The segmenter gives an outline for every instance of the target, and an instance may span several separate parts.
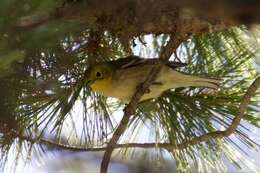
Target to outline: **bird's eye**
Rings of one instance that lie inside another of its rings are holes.
[[[101,77],[101,73],[100,72],[96,72],[96,77],[99,78]]]

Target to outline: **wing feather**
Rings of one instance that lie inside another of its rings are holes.
[[[115,68],[120,69],[118,68],[124,69],[139,66],[150,65],[154,65],[156,64],[161,60],[157,59],[149,59],[143,58],[136,56],[129,56],[125,58],[121,58],[113,61],[111,61],[107,63]],[[175,68],[186,66],[188,64],[184,63],[171,61],[169,61],[165,64],[168,66],[174,69]]]

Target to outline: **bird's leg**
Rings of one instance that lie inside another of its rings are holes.
[[[139,87],[143,85],[143,82],[141,83],[137,86],[136,85],[136,90],[139,90],[141,88]],[[151,92],[149,88],[147,88],[144,92],[144,94],[147,94]]]
[[[162,83],[160,82],[153,82],[151,85],[151,86],[156,85],[162,85]],[[149,88],[145,90],[144,93],[145,94],[149,94],[151,91],[151,89]],[[138,90],[138,87],[137,88]]]

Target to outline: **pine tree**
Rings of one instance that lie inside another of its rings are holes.
[[[11,153],[16,155],[15,158],[24,157],[29,160],[32,153],[38,153],[41,158],[47,152],[63,150],[82,151],[105,151],[100,168],[102,173],[106,173],[112,152],[124,157],[132,157],[136,160],[148,159],[155,164],[158,159],[161,163],[166,155],[171,156],[171,161],[176,163],[176,171],[181,172],[191,172],[193,166],[197,172],[226,171],[226,166],[222,160],[224,157],[239,169],[245,168],[252,172],[260,172],[259,166],[251,161],[245,150],[259,152],[260,140],[251,139],[252,128],[259,128],[259,88],[260,83],[259,72],[259,44],[251,41],[259,38],[259,27],[252,33],[252,25],[259,23],[259,3],[242,1],[235,4],[231,9],[228,2],[222,1],[214,6],[212,2],[190,2],[186,0],[180,3],[170,1],[130,0],[103,1],[81,0],[37,1],[1,0],[0,11],[0,79],[0,133],[1,165],[4,170]],[[151,74],[141,83],[129,104],[113,98],[107,98],[91,90],[86,83],[85,70],[95,62],[102,62],[126,57],[131,55],[175,61],[188,64],[178,70],[186,73],[222,79],[221,87],[216,92],[205,88],[180,88],[164,92],[160,98],[138,103],[138,100],[153,81],[160,69],[161,64],[151,70]],[[201,12],[202,6],[209,7]],[[228,9],[229,13],[224,12]]]

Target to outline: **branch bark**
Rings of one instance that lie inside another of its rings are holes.
[[[161,60],[159,64],[151,70],[145,81],[138,86],[137,89],[135,93],[132,97],[130,102],[125,108],[123,117],[113,135],[107,146],[107,150],[106,148],[101,164],[101,167],[100,172],[103,173],[107,173],[107,171],[110,159],[115,146],[117,143],[120,137],[126,129],[131,116],[135,113],[138,103],[138,102],[142,96],[149,87],[154,80],[156,79],[157,75],[160,71],[165,62],[166,61],[170,58],[171,54],[176,50],[179,45],[183,40],[183,37],[176,34],[177,32],[177,26],[175,30],[176,31],[174,36],[173,33],[170,37],[170,39],[165,47],[162,48],[162,50],[160,54],[160,58]]]
[[[141,85],[137,87],[137,90],[133,96],[130,103],[126,106],[124,110],[124,114],[122,119],[119,124],[112,137],[108,144],[101,163],[101,168],[100,172],[103,173],[107,173],[108,165],[115,145],[118,141],[120,137],[126,129],[131,116],[135,113],[137,106],[138,102],[142,96],[149,87],[150,85],[155,79],[157,75],[161,68],[161,65],[156,66],[158,67],[153,68],[146,79]]]
[[[58,7],[52,12],[49,13],[42,16],[25,16],[20,18],[16,23],[16,27],[27,28],[32,28],[56,21],[75,22],[81,23],[86,27],[95,29],[101,27],[113,33],[122,33],[121,36],[127,35],[128,38],[139,35],[152,33],[156,34],[165,33],[170,33],[174,32],[174,26],[177,25],[182,33],[190,34],[189,33],[195,34],[223,30],[230,26],[239,25],[244,23],[234,23],[232,17],[222,18],[217,15],[212,14],[212,10],[197,16],[197,11],[202,12],[197,5],[185,3],[180,3],[170,0],[156,1],[144,0],[140,1],[118,0],[115,2],[96,0],[88,3],[77,2],[79,3],[68,3],[64,6]],[[211,7],[216,3],[209,3]],[[146,4],[149,4],[149,8],[146,8]],[[244,11],[244,8],[238,9]],[[252,14],[255,11],[251,11]],[[206,17],[210,15],[210,17]]]
[[[57,20],[78,21],[85,23],[88,19],[91,22],[95,21],[102,22],[109,20],[112,23],[117,21],[118,16],[125,16],[125,22],[131,24],[135,23],[141,28],[145,30],[159,27],[165,31],[171,29],[171,21],[175,22],[181,19],[172,12],[187,10],[194,20],[196,18],[197,22],[201,20],[200,24],[205,23],[204,25],[209,23],[214,24],[218,23],[217,20],[226,23],[238,25],[260,23],[260,13],[259,9],[260,5],[259,1],[245,1],[221,0],[214,2],[207,0],[199,0],[195,1],[189,0],[175,1],[169,0],[153,1],[152,4],[150,0],[114,0],[113,2],[105,0],[89,0],[88,3],[82,2],[67,2],[63,5],[58,7],[50,13],[39,16],[28,16],[22,17],[17,21],[17,25],[23,27],[31,27],[41,25],[48,22],[52,22]],[[180,24],[191,24],[191,26],[195,26],[193,20],[192,20],[186,23],[176,22]],[[153,25],[159,21],[162,25]],[[149,3],[149,8],[145,7]],[[187,16],[187,13],[181,16]],[[172,19],[169,20],[168,16]]]

